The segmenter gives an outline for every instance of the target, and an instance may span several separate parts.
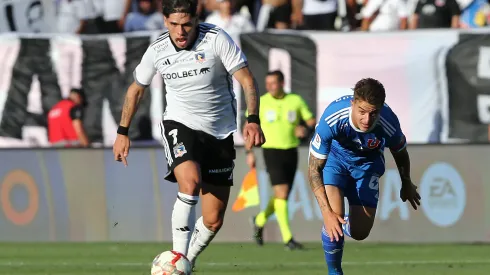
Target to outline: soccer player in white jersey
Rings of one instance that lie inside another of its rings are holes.
[[[232,87],[232,76],[236,78],[243,88],[249,114],[247,123],[243,131],[246,147],[261,146],[265,141],[258,116],[259,104],[257,84],[248,67],[246,57],[226,32],[212,24],[199,24],[197,14],[197,0],[162,0],[163,12],[168,30],[150,45],[134,72],[134,81],[128,89],[116,138],[113,149],[115,160],[122,161],[126,166],[130,143],[127,135],[131,120],[144,91],[158,71],[165,81],[167,93],[166,97],[167,105],[161,125],[164,145],[169,171],[165,179],[178,183],[179,189],[173,210],[172,221],[173,250],[182,253],[194,264],[196,258],[212,240],[223,224],[224,215],[229,198],[230,188],[233,184],[233,174],[235,154],[233,134],[237,129],[236,118],[237,113],[235,96]],[[202,216],[195,221],[191,221],[191,214],[200,197],[202,204]]]

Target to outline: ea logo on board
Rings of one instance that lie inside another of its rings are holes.
[[[465,185],[462,178],[456,169],[451,164],[439,162],[431,165],[425,172],[422,177],[420,185],[421,189],[420,192],[422,199],[421,205],[424,212],[428,219],[437,226],[444,227],[448,227],[456,223],[461,217],[464,212],[466,201]]]

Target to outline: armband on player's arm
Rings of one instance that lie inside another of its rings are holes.
[[[395,145],[390,147],[390,151],[393,153],[401,152],[404,148],[405,149],[407,144],[405,136],[403,136],[399,139],[401,140]]]

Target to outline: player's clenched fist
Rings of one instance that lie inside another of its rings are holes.
[[[118,134],[114,143],[113,147],[114,159],[119,162],[124,162],[122,163],[126,166],[128,165],[127,161],[128,153],[129,155],[130,140],[128,136],[124,135]]]
[[[261,128],[259,124],[255,123],[247,123],[244,128],[243,135],[245,141],[245,145],[246,149],[250,149],[254,146],[259,147],[263,144],[265,143],[265,137]]]

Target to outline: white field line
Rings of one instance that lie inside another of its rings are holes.
[[[480,259],[482,260],[430,260],[388,261],[346,261],[341,264],[348,266],[361,266],[365,265],[378,266],[409,265],[424,265],[447,264],[490,264],[490,260]],[[87,263],[65,262],[42,263],[18,262],[14,262],[0,261],[0,267],[29,267],[52,266],[93,266],[106,267],[129,266],[150,266],[150,263],[126,262],[105,263],[101,262]],[[287,262],[283,263],[267,262],[238,262],[234,263],[228,262],[201,262],[196,266],[218,266],[229,267],[240,266],[244,267],[265,266],[273,267],[275,266],[279,267],[306,266],[326,266],[325,262]]]

